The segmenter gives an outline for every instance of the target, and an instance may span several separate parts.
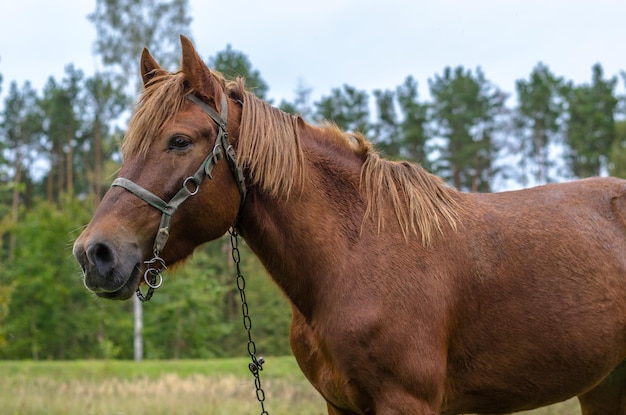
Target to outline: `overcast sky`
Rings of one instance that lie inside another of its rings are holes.
[[[514,0],[464,1],[377,0],[322,0],[302,2],[286,0],[244,1],[240,0],[216,1],[190,0],[191,33],[199,53],[206,59],[231,44],[233,48],[246,54],[269,86],[269,97],[278,102],[282,99],[292,100],[299,81],[313,90],[314,99],[346,83],[369,92],[375,89],[395,89],[409,74],[418,80],[423,99],[428,91],[427,81],[448,66],[482,67],[488,79],[505,91],[513,93],[515,79],[527,78],[535,65],[541,60],[556,74],[579,83],[590,81],[592,64],[600,61],[608,77],[626,69],[626,0]],[[62,79],[65,65],[72,63],[88,75],[93,74],[99,62],[93,54],[95,28],[85,17],[95,9],[95,1],[75,0],[18,0],[4,2],[0,9],[0,72],[3,76],[2,97],[6,96],[9,82],[30,80],[37,90],[41,90],[49,76]],[[618,91],[622,93],[625,84],[620,80]]]

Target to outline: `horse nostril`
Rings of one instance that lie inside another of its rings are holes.
[[[116,258],[114,253],[112,249],[107,244],[103,243],[96,243],[87,248],[87,257],[90,262],[95,265],[97,270],[100,275],[104,276],[111,271],[114,267],[116,262]]]

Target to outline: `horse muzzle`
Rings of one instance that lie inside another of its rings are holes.
[[[136,290],[141,280],[141,257],[139,249],[133,244],[123,244],[124,246],[116,247],[112,242],[101,239],[92,238],[86,241],[79,237],[74,246],[73,253],[83,272],[84,284],[88,289],[100,297],[124,300],[130,298]]]

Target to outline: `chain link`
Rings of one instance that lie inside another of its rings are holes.
[[[254,382],[256,390],[256,395],[261,407],[261,415],[269,415],[264,406],[265,398],[265,393],[261,384],[260,373],[263,369],[264,359],[256,356],[256,345],[252,338],[251,330],[252,328],[252,322],[249,314],[249,310],[246,298],[245,289],[246,282],[244,277],[241,272],[240,265],[240,252],[238,247],[239,241],[239,234],[234,227],[229,230],[232,250],[232,257],[236,267],[236,283],[240,295],[243,320],[243,324],[248,336],[247,348],[251,361],[248,366],[250,371],[254,377]]]

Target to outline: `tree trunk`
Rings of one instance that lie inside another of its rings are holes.
[[[66,184],[65,189],[68,194],[73,195],[74,188],[73,177],[73,149],[75,134],[75,129],[73,123],[69,126],[70,130],[68,134],[67,149],[65,153],[66,157],[65,161],[66,173]],[[58,190],[61,192],[61,189]]]
[[[143,344],[142,331],[143,327],[142,314],[142,304],[137,296],[133,296],[134,323],[134,360],[138,362],[143,360]]]
[[[19,209],[20,191],[20,186],[22,178],[22,158],[21,149],[19,144],[16,149],[15,174],[12,192],[12,220],[13,224],[17,224],[18,220]],[[16,245],[16,239],[15,232],[10,232],[9,253],[9,257],[12,259]]]
[[[70,141],[66,155],[66,176],[67,180],[66,185],[66,190],[69,195],[73,195],[74,186],[73,185],[73,149]]]
[[[98,114],[96,114],[94,122],[94,194],[95,192],[94,202],[96,206],[100,203],[102,195],[102,175],[101,171],[102,157],[102,141],[100,123]]]
[[[34,318],[31,318],[30,322],[31,336],[31,358],[36,361],[39,359],[39,345],[37,339],[37,330],[36,323]]]
[[[59,200],[59,196],[65,187],[65,170],[64,166],[65,162],[64,151],[61,145],[57,153],[57,179],[56,200]],[[53,197],[53,201],[55,200]]]

